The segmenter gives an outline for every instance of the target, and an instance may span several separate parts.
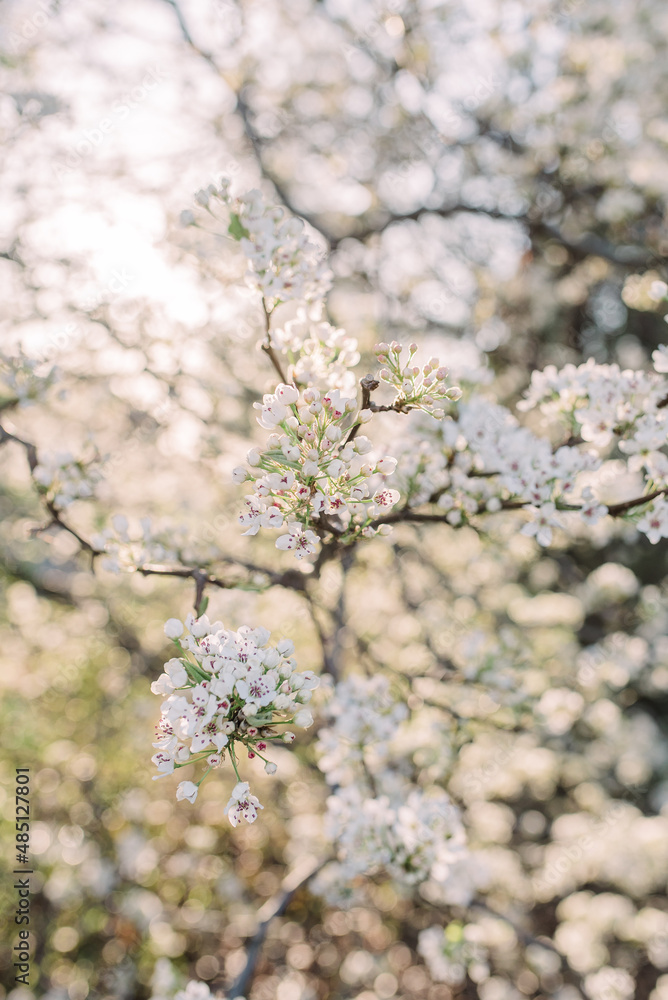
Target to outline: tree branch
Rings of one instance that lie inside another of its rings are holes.
[[[246,995],[255,974],[256,968],[269,927],[274,919],[284,914],[295,896],[332,858],[327,858],[311,870],[294,885],[290,885],[291,879],[289,875],[284,881],[284,888],[279,897],[267,902],[257,914],[260,918],[266,910],[266,914],[260,921],[253,937],[249,943],[246,964],[234,983],[227,992],[230,1000]]]
[[[35,536],[50,529],[55,527],[68,533],[76,539],[83,550],[87,551],[91,556],[92,564],[97,556],[101,554],[101,550],[98,550],[63,519],[61,512],[53,503],[42,498],[47,511],[51,519],[47,524],[31,529],[31,535]],[[14,442],[24,449],[30,472],[31,478],[39,464],[39,459],[37,449],[35,445],[7,431],[4,427],[0,426],[0,446],[5,443]]]
[[[368,374],[360,380],[360,384],[362,392],[361,411],[372,408],[371,398],[371,394],[380,384],[378,380],[372,374]],[[351,429],[344,442],[344,446],[351,442],[356,436],[362,426],[362,422],[358,421]]]
[[[263,311],[265,318],[265,340],[262,345],[262,349],[268,356],[282,384],[291,384],[284,372],[277,354],[271,342],[271,313],[267,308],[266,301],[263,295],[262,300]]]

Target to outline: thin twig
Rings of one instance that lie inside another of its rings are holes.
[[[372,407],[371,398],[371,393],[381,384],[372,374],[368,374],[360,380],[362,394],[361,411],[367,410]],[[344,446],[353,441],[362,425],[362,421],[358,421],[351,429],[344,442]]]
[[[283,370],[277,354],[271,342],[271,313],[267,308],[266,301],[263,296],[262,303],[265,319],[265,333],[266,339],[262,345],[262,349],[268,356],[282,384],[290,384],[288,379]]]
[[[91,554],[91,563],[102,551],[97,549],[65,521],[63,519],[61,511],[56,507],[52,501],[48,501],[42,497],[46,509],[50,516],[50,520],[46,525],[37,526],[31,530],[30,535],[36,536],[54,527],[70,534],[77,540],[82,549]],[[39,459],[37,449],[33,443],[13,434],[0,425],[0,445],[11,442],[15,443],[24,449],[30,472],[32,477],[39,464]]]
[[[643,496],[616,504],[608,506],[608,512],[612,517],[622,515],[627,511],[641,505],[645,504],[658,497],[666,494],[667,488],[661,488]]]
[[[376,527],[382,524],[390,524],[403,522],[410,523],[447,523],[447,513],[439,514],[428,512],[421,512],[405,507],[399,510],[380,516],[371,522],[371,527]],[[650,493],[608,506],[608,514],[613,517],[618,517],[635,508],[650,502],[659,497],[668,493],[668,487],[658,489]],[[517,510],[525,508],[531,505],[531,500],[518,499],[502,501],[499,510]],[[567,511],[579,511],[583,509],[583,504],[562,504],[556,509]],[[490,513],[485,505],[481,505],[475,513],[479,514]]]

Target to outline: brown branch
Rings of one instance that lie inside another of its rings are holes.
[[[218,75],[223,75],[211,53],[204,50],[197,45],[191,35],[184,17],[183,13],[177,0],[164,0],[174,11],[183,37],[187,44],[192,48],[195,53],[208,62]]]
[[[61,511],[52,502],[42,498],[47,511],[51,519],[48,523],[31,529],[30,534],[34,537],[54,527],[70,534],[77,540],[82,549],[88,552],[91,556],[91,563],[102,551],[97,549],[73,528],[63,520]],[[24,449],[30,472],[32,477],[39,464],[38,450],[34,444],[15,435],[0,426],[0,445],[13,441]]]
[[[241,91],[237,91],[236,96],[237,105],[236,110],[241,120],[245,134],[251,146],[261,173],[273,186],[279,198],[292,214],[301,218],[321,234],[328,242],[332,243],[332,238],[312,214],[301,212],[294,206],[290,197],[284,186],[275,174],[266,166],[262,154],[262,140],[252,125],[250,108],[246,102]],[[218,76],[226,80],[224,73],[211,53],[201,48],[194,40],[189,30],[183,13],[177,0],[163,0],[174,10],[184,40],[193,52],[205,60]],[[288,381],[283,377],[284,382]]]
[[[407,507],[403,507],[399,510],[381,516],[371,522],[370,527],[376,527],[382,524],[391,524],[403,522],[412,523],[447,523],[447,513],[443,514],[414,511]],[[615,504],[607,505],[608,514],[613,517],[618,517],[635,508],[650,502],[659,497],[668,493],[668,487],[655,490],[648,494]],[[531,505],[531,501],[522,499],[502,501],[500,510],[519,510]],[[556,508],[563,511],[579,511],[583,509],[583,504],[562,504]],[[480,505],[476,512],[478,515],[492,512],[488,511],[485,505]]]
[[[645,504],[658,497],[666,494],[668,488],[662,488],[656,490],[649,494],[616,504],[608,506],[608,513],[613,517],[622,515],[635,507]]]
[[[368,374],[360,380],[360,384],[362,392],[361,410],[370,409],[372,405],[371,400],[371,393],[381,384],[372,374]],[[362,425],[362,421],[358,421],[351,429],[344,442],[344,446],[354,440]]]
[[[68,524],[62,520],[61,512],[54,506],[52,502],[45,502],[52,519],[50,523],[42,527],[33,530],[33,534],[38,534],[51,528],[56,527],[67,532],[77,540],[82,549],[90,554],[93,563],[96,557],[102,554],[104,550],[97,549],[74,529]]]
[[[4,444],[11,441],[17,443],[25,450],[31,474],[32,474],[39,463],[36,447],[32,444],[7,431],[4,427],[0,426],[0,445]]]
[[[291,384],[284,372],[277,354],[271,342],[271,313],[267,308],[266,301],[263,295],[262,300],[263,311],[265,318],[265,331],[266,339],[262,345],[262,349],[268,356],[275,370],[279,377],[281,383],[286,384]]]
[[[136,569],[144,577],[152,575],[167,576],[189,579],[193,579],[195,583],[194,611],[198,618],[202,612],[202,604],[206,587],[213,586],[223,589],[231,589],[235,586],[213,576],[198,568],[172,568],[147,564]]]
[[[228,582],[198,567],[172,567],[155,564],[144,564],[135,570],[143,576],[159,576],[186,579],[192,579],[195,583],[195,594],[194,607],[196,615],[200,615],[204,596],[206,588],[210,586],[222,589],[236,589],[238,585],[234,582]],[[282,574],[231,559],[224,560],[231,564],[241,565],[250,571],[262,573],[268,577],[271,585],[282,586],[296,591],[305,592],[305,581],[297,571],[288,571]]]
[[[256,968],[269,927],[273,920],[283,915],[296,895],[332,858],[327,858],[319,864],[293,886],[288,885],[277,899],[271,900],[260,909],[258,917],[267,909],[267,914],[259,923],[256,931],[248,946],[246,965],[227,992],[230,1000],[246,995],[254,977]],[[289,877],[284,880],[284,884],[290,881]]]

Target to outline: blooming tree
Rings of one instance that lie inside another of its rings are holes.
[[[0,444],[11,459],[8,492],[31,479],[33,498],[20,500],[21,542],[7,546],[20,625],[31,618],[26,584],[47,600],[72,576],[68,600],[95,625],[90,588],[100,587],[111,615],[118,593],[132,610],[133,636],[114,624],[127,657],[103,670],[104,697],[115,703],[145,642],[136,698],[155,695],[128,767],[166,826],[182,823],[184,843],[168,855],[166,836],[144,840],[130,788],[118,787],[119,802],[72,810],[62,843],[77,865],[86,824],[100,823],[114,839],[120,874],[147,888],[156,869],[180,900],[178,880],[192,879],[191,907],[166,920],[169,898],[145,888],[114,903],[114,873],[88,855],[81,882],[110,903],[121,942],[127,922],[155,939],[160,960],[140,972],[145,996],[197,1000],[225,987],[227,996],[309,996],[305,974],[316,962],[337,996],[361,983],[388,1000],[401,990],[419,995],[610,997],[665,996],[668,920],[660,897],[666,873],[665,767],[668,756],[659,708],[666,689],[666,597],[660,581],[668,526],[668,348],[655,338],[624,343],[614,359],[599,356],[614,287],[616,311],[659,312],[666,297],[661,240],[647,223],[647,249],[636,225],[653,194],[630,192],[598,166],[609,143],[625,171],[634,167],[633,116],[609,100],[588,110],[609,129],[587,153],[605,192],[587,190],[576,154],[563,155],[564,137],[580,130],[581,73],[595,73],[560,7],[441,11],[441,7],[371,9],[310,11],[312,58],[323,66],[319,87],[295,94],[260,64],[261,24],[244,28],[225,7],[229,31],[246,39],[242,63],[208,50],[177,4],[169,3],[186,47],[228,90],[236,72],[251,74],[230,107],[255,160],[258,188],[224,174],[199,189],[190,208],[172,207],[174,255],[211,311],[198,323],[165,317],[127,302],[70,302],[81,352],[29,351],[30,333],[0,357]],[[329,119],[347,141],[357,174],[325,193],[332,164],[310,168],[330,140],[299,122],[337,90],[323,60],[323,18],[344,38],[354,80]],[[531,322],[558,329],[586,299],[596,324],[579,342],[599,357],[533,353],[530,372],[512,363],[531,354]],[[238,895],[246,909],[225,920],[221,951],[189,941],[186,971],[182,929]],[[373,194],[358,122],[360,100],[379,131],[392,127],[397,152],[383,154]],[[249,867],[262,846],[269,864],[253,896],[234,868],[195,869],[202,844],[217,863],[237,844]],[[346,282],[351,300],[373,286],[382,290],[383,307],[374,324],[344,321],[339,295]],[[462,92],[446,70],[460,37],[458,58],[493,67],[490,86]],[[3,255],[34,291],[50,272],[16,247]],[[522,255],[541,251],[530,303],[512,283]],[[263,14],[292,27],[275,38],[282,61],[303,11],[279,5]],[[284,178],[282,152],[298,139],[305,145],[304,183]],[[73,396],[87,415],[67,452],[52,428],[75,421]],[[544,267],[563,268],[574,260],[554,299],[544,292]],[[305,898],[309,942],[282,917]],[[284,925],[289,970],[275,977],[261,963],[276,959]],[[612,57],[594,12],[580,14],[608,63]],[[44,893],[64,908],[73,888],[54,875]],[[37,571],[15,545],[58,554]],[[339,956],[333,940],[362,934],[364,945]],[[120,449],[109,427],[145,428]],[[627,59],[649,43],[637,18]],[[64,923],[53,947],[67,955],[75,944]],[[519,347],[501,317],[514,307]],[[89,756],[74,763],[74,776],[92,774]],[[613,241],[623,225],[642,247]],[[45,773],[68,749],[55,742]],[[125,995],[120,956],[114,995]],[[445,336],[471,325],[474,338]],[[420,155],[399,153],[409,137]]]

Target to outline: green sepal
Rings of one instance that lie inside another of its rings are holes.
[[[243,237],[250,238],[250,233],[242,224],[239,217],[236,213],[231,213],[229,226],[228,227],[228,233],[239,242]]]

